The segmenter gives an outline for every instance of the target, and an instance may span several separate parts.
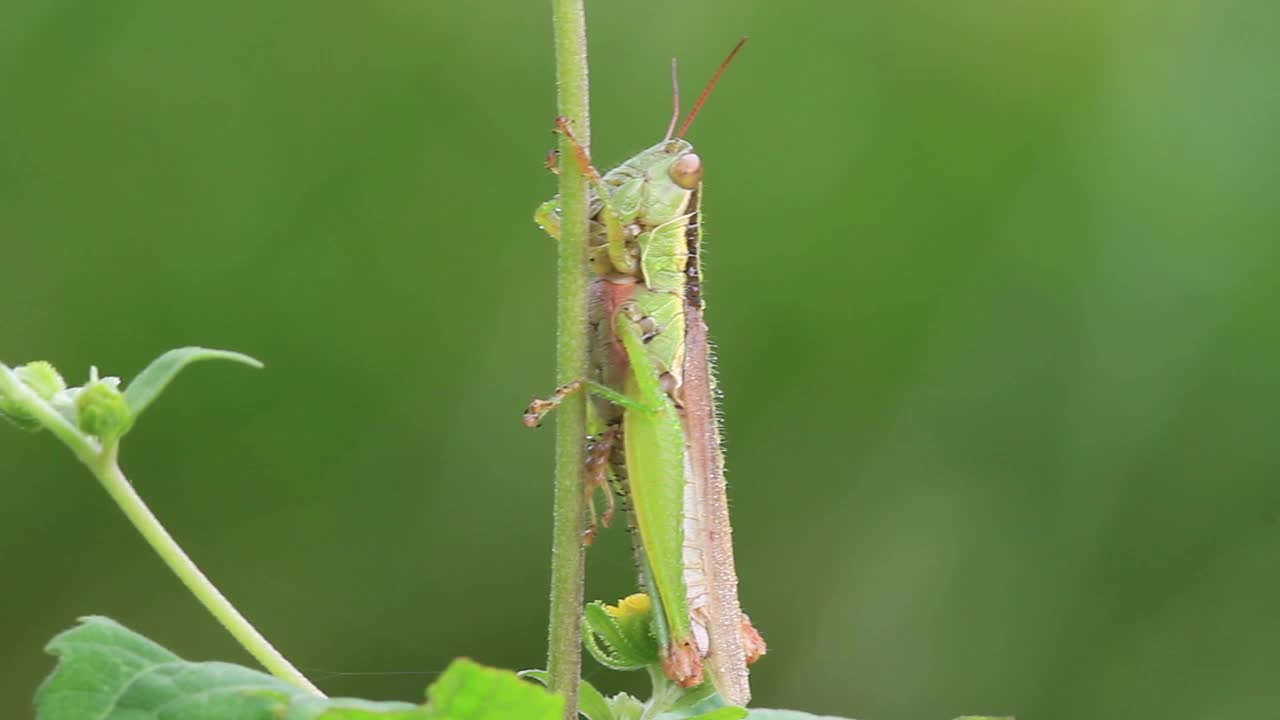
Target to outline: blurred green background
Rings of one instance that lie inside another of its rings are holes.
[[[1028,718],[1273,717],[1280,713],[1280,445],[1277,441],[1280,280],[1279,5],[1273,2],[1013,2],[590,2],[595,156],[606,167],[657,140],[668,121],[668,59],[679,56],[687,103],[742,33],[753,37],[689,135],[706,161],[710,320],[717,340],[743,602],[772,650],[754,673],[758,703],[879,720],[911,720],[989,711]],[[515,669],[544,664],[553,434],[520,426],[524,403],[553,386],[554,245],[529,220],[555,183],[542,167],[555,115],[549,2],[7,0],[0,12],[0,360],[50,359],[78,382],[92,365],[129,378],[162,350],[187,343],[239,349],[266,360],[266,372],[211,364],[182,377],[127,441],[123,463],[139,489],[200,564],[265,632],[329,693],[410,699],[456,654]],[[42,643],[85,613],[107,614],[193,658],[249,661],[148,550],[83,469],[51,438],[0,428],[0,717],[30,717],[30,695],[51,664]],[[590,553],[589,596],[614,599],[633,587],[625,537],[611,532]],[[587,677],[606,689],[640,688],[639,679],[588,666]]]

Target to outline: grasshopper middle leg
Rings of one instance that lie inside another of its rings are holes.
[[[648,406],[606,386],[596,382],[584,379],[578,379],[557,387],[551,396],[545,399],[536,398],[531,402],[523,416],[523,421],[526,426],[532,428],[540,427],[543,417],[557,408],[568,398],[580,392],[586,391],[604,398],[621,407],[630,409],[649,410]]]

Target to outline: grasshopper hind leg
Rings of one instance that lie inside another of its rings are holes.
[[[610,527],[618,506],[615,496],[616,487],[612,467],[612,459],[621,437],[621,427],[615,424],[608,427],[599,437],[590,439],[585,466],[585,489],[588,512],[588,524],[583,534],[584,544],[589,546],[594,542],[598,526]],[[595,490],[603,490],[606,506],[603,516],[598,516],[595,503]]]

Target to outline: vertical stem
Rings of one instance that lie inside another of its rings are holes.
[[[583,525],[584,509],[584,482],[585,392],[570,397],[557,412],[554,518],[548,661],[549,687],[566,698],[566,720],[576,720],[580,670],[584,571]],[[576,162],[560,162],[561,235],[558,245],[558,327],[557,382],[563,384],[587,375],[586,250],[588,195],[586,180]],[[588,77],[584,0],[552,0],[558,89],[558,115],[568,118],[579,141],[587,148],[590,144]],[[561,138],[561,158],[573,158],[573,148],[566,138]]]

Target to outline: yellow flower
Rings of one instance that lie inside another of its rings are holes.
[[[639,615],[646,616],[651,612],[651,599],[646,593],[636,593],[620,600],[617,606],[605,605],[604,610],[612,617],[620,620]]]

